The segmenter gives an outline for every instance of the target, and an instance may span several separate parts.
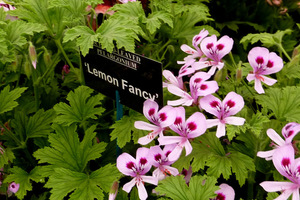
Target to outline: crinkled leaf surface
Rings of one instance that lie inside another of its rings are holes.
[[[0,154],[0,168],[1,168],[5,167],[3,166],[9,163],[10,162],[12,163],[15,158],[14,154],[10,148],[4,148],[6,149],[2,151],[4,152]]]
[[[160,28],[162,24],[166,23],[167,24],[172,28],[173,26],[173,19],[171,14],[162,11],[158,11],[150,14],[146,19],[146,26],[150,33],[153,34],[154,34],[156,30]]]
[[[270,112],[274,113],[275,117],[280,120],[282,121],[295,122],[300,122],[300,89],[299,87],[291,86],[286,86],[288,87],[280,88],[270,88],[264,91],[267,93],[260,95],[256,95],[255,98],[257,99],[257,103],[268,109]]]
[[[98,38],[99,34],[96,34],[93,30],[86,26],[77,26],[75,27],[70,29],[66,31],[64,38],[64,42],[76,40],[76,43],[79,47],[83,56],[85,56],[89,51],[89,49],[93,48],[93,43],[96,41],[98,41]]]
[[[146,118],[142,115],[136,112],[132,112],[131,111],[130,116],[124,116],[119,120],[114,123],[110,128],[114,130],[110,133],[111,139],[112,142],[115,139],[117,139],[117,145],[121,148],[125,146],[131,139],[131,135],[133,134],[133,138],[135,143],[137,143],[137,141],[140,137],[145,136],[147,132],[143,130],[136,129],[134,126],[134,122],[136,121],[145,120]]]
[[[20,20],[16,20],[9,23],[6,29],[7,34],[7,38],[11,43],[15,45],[22,46],[28,42],[24,36],[25,35],[32,35],[35,33],[41,32],[47,29],[46,28],[46,27],[38,23],[25,22],[25,21]]]
[[[184,176],[171,176],[159,182],[158,186],[154,189],[161,194],[165,194],[165,196],[169,197],[174,200],[191,200],[208,199],[213,198],[217,195],[214,192],[219,189],[219,187],[214,185],[217,183],[217,179],[213,177],[199,176],[197,175],[192,177],[188,187],[187,185],[183,177]]]
[[[10,87],[8,86],[6,86],[0,93],[0,103],[1,101],[0,108],[0,114],[10,111],[18,105],[17,101],[16,101],[27,88],[23,87],[24,88],[16,88],[10,91]]]
[[[253,44],[259,41],[262,42],[263,46],[267,47],[267,48],[278,45],[279,44],[282,42],[282,39],[285,34],[291,34],[293,30],[287,29],[282,31],[280,30],[279,30],[275,33],[274,34],[268,33],[267,32],[254,34],[251,33],[243,37],[240,41],[243,45],[244,49],[246,49],[249,43]]]
[[[27,192],[32,190],[32,185],[31,180],[38,182],[43,181],[43,180],[39,172],[39,168],[41,167],[36,167],[29,173],[18,167],[14,166],[14,167],[10,169],[11,174],[8,175],[4,181],[5,182],[9,183],[14,182],[20,184],[19,190],[16,192],[16,196],[20,199],[23,199]]]
[[[17,112],[15,115],[15,119],[12,120],[12,126],[17,134],[18,135],[23,135],[25,139],[26,138],[43,137],[47,137],[53,129],[51,127],[52,122],[56,115],[55,114],[54,110],[52,109],[45,111],[41,109],[33,115],[28,118],[23,112]]]
[[[51,193],[50,200],[57,200],[62,199],[70,193],[70,200],[79,200],[77,199],[92,200],[97,199],[99,200],[104,199],[103,191],[108,192],[110,187],[115,180],[120,176],[120,173],[114,165],[109,164],[89,174],[78,172],[63,168],[56,168],[54,173],[50,176],[49,180],[46,185],[46,187],[51,188]]]
[[[95,115],[100,115],[103,113],[105,109],[98,106],[101,106],[101,101],[104,97],[102,94],[98,94],[94,96],[91,97],[92,89],[86,86],[79,86],[78,88],[68,94],[67,99],[68,100],[70,105],[67,104],[62,102],[59,103],[54,106],[54,109],[58,115],[54,121],[60,124],[63,124],[68,126],[72,124],[73,123],[79,122],[79,123],[83,122],[88,119],[95,119],[98,117]]]
[[[39,163],[48,163],[52,165],[52,169],[60,167],[78,172],[82,172],[85,168],[88,162],[88,161],[96,159],[101,157],[101,153],[105,150],[106,143],[102,142],[92,145],[92,141],[96,134],[94,131],[95,130],[95,126],[90,127],[85,133],[84,139],[80,142],[76,130],[76,126],[72,125],[67,127],[55,124],[52,126],[56,133],[50,134],[49,137],[50,147],[46,147],[42,149],[37,150],[34,155],[39,161]]]

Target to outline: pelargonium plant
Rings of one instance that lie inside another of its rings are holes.
[[[147,0],[4,0],[0,2],[0,199],[50,199],[91,200],[114,199],[127,200],[131,199],[190,200],[254,200],[299,200],[300,180],[299,140],[300,124],[300,48],[299,1],[282,1],[260,0],[255,1],[237,0],[227,1]],[[82,60],[96,44],[111,53],[115,48],[137,53],[162,63],[163,106],[151,99],[143,99],[142,114],[115,101],[86,85]]]

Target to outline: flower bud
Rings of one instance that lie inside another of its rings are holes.
[[[240,83],[242,79],[242,69],[240,66],[236,71],[236,79],[238,83]]]
[[[109,200],[115,200],[115,199],[117,195],[119,185],[118,181],[115,181],[113,184],[109,193]]]
[[[27,58],[23,66],[24,71],[28,79],[29,77],[30,79],[30,77],[32,73],[32,68],[31,64],[28,60]]]
[[[44,50],[43,58],[46,65],[47,67],[51,62],[51,56],[49,52],[45,47]]]
[[[29,56],[32,64],[35,69],[36,69],[37,57],[36,51],[35,48],[31,42],[29,42]]]

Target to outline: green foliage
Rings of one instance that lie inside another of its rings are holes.
[[[101,153],[105,150],[106,143],[102,142],[94,144],[92,142],[96,134],[93,130],[97,127],[93,126],[86,130],[82,140],[80,143],[76,130],[76,126],[72,125],[67,127],[54,124],[53,127],[56,133],[49,135],[50,147],[46,147],[38,150],[33,154],[39,161],[39,163],[47,163],[51,165],[42,166],[42,176],[45,177],[49,176],[49,180],[46,185],[46,187],[51,188],[51,195],[50,199],[62,199],[71,192],[70,199],[104,199],[103,191],[108,192],[112,183],[121,175],[114,165],[109,164],[99,169],[88,174],[84,172],[89,161],[94,160],[101,157]]]
[[[171,176],[159,182],[158,186],[154,189],[158,192],[174,200],[187,200],[208,199],[213,198],[217,195],[214,192],[219,189],[215,185],[217,182],[216,178],[212,177],[200,176],[193,176],[190,181],[189,186],[188,186],[183,178],[183,176]]]
[[[0,169],[4,167],[4,165],[9,164],[9,162],[13,162],[13,161],[15,158],[14,154],[10,148],[6,148],[5,151],[2,146],[1,148],[3,149],[0,149],[1,154],[0,155]]]
[[[54,174],[50,176],[49,180],[46,185],[46,187],[51,188],[51,193],[50,200],[58,199],[64,199],[64,197],[71,193],[69,199],[72,200],[82,199],[91,200],[97,199],[99,200],[104,199],[103,191],[108,192],[110,186],[120,175],[118,171],[115,166],[109,164],[89,174],[78,172],[63,168],[56,168]]]
[[[43,137],[47,137],[50,133],[52,130],[51,125],[56,115],[53,109],[51,109],[47,111],[45,111],[41,109],[32,116],[28,118],[28,117],[21,112],[17,112],[15,115],[15,119],[12,120],[12,126],[17,135],[18,135],[22,138],[26,138],[25,141],[30,138]]]
[[[67,127],[55,124],[54,123],[53,128],[57,132],[49,135],[49,141],[52,147],[45,147],[44,149],[40,149],[35,152],[34,155],[39,161],[39,163],[47,163],[51,164],[51,168],[53,169],[60,167],[79,172],[83,171],[90,160],[94,160],[100,157],[102,152],[105,151],[106,143],[102,142],[97,144],[92,145],[92,141],[96,134],[94,131],[96,127],[93,126],[86,130],[85,135],[82,141],[80,143],[76,130],[76,126],[72,125]]]
[[[68,100],[70,105],[67,104],[62,102],[59,103],[54,106],[54,109],[58,115],[54,121],[60,124],[62,124],[67,125],[67,126],[77,122],[82,123],[91,118],[92,119],[97,119],[97,115],[101,115],[104,111],[105,109],[98,106],[101,106],[101,99],[102,101],[104,97],[102,94],[98,94],[94,96],[91,97],[91,93],[93,93],[92,89],[86,86],[80,86],[73,91],[75,92],[72,91],[68,94],[67,99]]]
[[[243,37],[240,41],[243,45],[244,49],[246,49],[249,43],[253,44],[259,41],[263,44],[262,45],[268,48],[273,46],[277,46],[281,44],[282,44],[283,39],[284,35],[293,33],[292,32],[292,30],[288,29],[282,31],[280,30],[279,30],[275,33],[274,34],[268,33],[267,32],[254,34],[251,33]]]
[[[20,184],[19,190],[17,191],[16,195],[19,199],[23,199],[27,192],[32,190],[32,185],[31,180],[36,182],[40,182],[44,180],[43,179],[40,174],[39,169],[39,167],[37,167],[30,171],[30,173],[28,173],[22,169],[18,167],[14,167],[10,169],[11,174],[8,175],[4,181],[8,183],[14,182],[18,184]]]
[[[280,120],[282,121],[295,122],[300,122],[300,109],[299,111],[300,103],[300,91],[298,87],[290,86],[288,86],[281,89],[279,88],[271,88],[267,89],[265,94],[263,95],[258,95],[254,97],[257,99],[257,103],[268,109],[271,113],[274,113],[275,117]]]
[[[166,23],[167,24],[172,28],[173,26],[173,22],[171,14],[163,12],[164,11],[159,11],[157,12],[151,13],[146,19],[146,28],[149,30],[150,34],[154,34],[156,31],[156,30],[160,28],[162,24]]]
[[[2,114],[9,111],[13,110],[14,108],[18,106],[18,102],[16,101],[27,88],[23,87],[24,88],[16,88],[10,91],[10,86],[6,86],[2,91],[1,89],[0,96],[1,101],[0,108],[0,114]]]
[[[142,130],[137,129],[133,126],[135,121],[141,121],[146,119],[143,115],[139,114],[136,112],[131,112],[130,116],[124,116],[119,120],[114,123],[110,128],[114,130],[110,133],[111,139],[111,141],[117,139],[117,144],[120,148],[124,147],[127,143],[131,141],[131,136],[132,136],[135,143],[137,143],[137,141],[140,137],[144,136],[147,132]]]

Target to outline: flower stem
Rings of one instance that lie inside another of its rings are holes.
[[[283,47],[281,43],[277,44],[277,45],[282,52],[288,59],[290,62],[292,60],[290,56],[288,54]]]
[[[67,55],[63,48],[61,43],[60,40],[61,39],[56,39],[55,42],[58,48],[61,52],[66,60],[66,61],[72,70],[74,71],[75,68],[70,60]]]

